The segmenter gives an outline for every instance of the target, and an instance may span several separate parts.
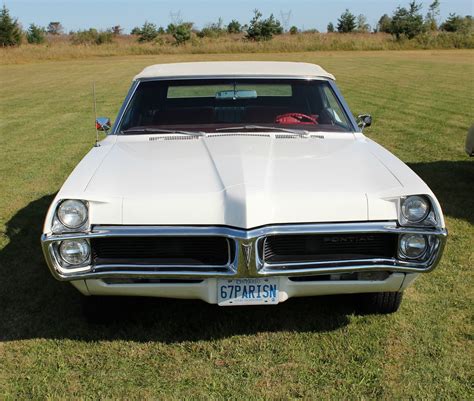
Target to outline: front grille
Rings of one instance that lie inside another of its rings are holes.
[[[165,237],[119,237],[97,238],[91,239],[92,256],[95,265],[114,264],[172,265],[177,266],[223,266],[228,264],[231,257],[231,248],[228,238],[216,236],[174,237],[167,236]]]
[[[288,235],[275,235],[266,237],[264,241],[262,250],[264,261],[269,264],[274,263],[322,262],[324,261],[369,259],[382,258],[390,258],[395,257],[397,248],[397,235],[388,233],[354,233],[352,234],[320,234]]]

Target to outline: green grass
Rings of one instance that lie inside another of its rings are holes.
[[[205,55],[197,56],[145,56],[0,66],[0,399],[52,398],[296,398],[425,398],[472,399],[472,268],[474,264],[474,163],[462,151],[467,128],[474,120],[474,51],[470,51],[382,52]],[[445,255],[437,270],[418,279],[407,292],[400,311],[390,316],[360,316],[353,313],[349,297],[294,299],[275,307],[222,308],[197,302],[166,300],[128,300],[118,305],[124,319],[102,325],[89,325],[81,315],[78,292],[66,283],[55,282],[44,263],[39,244],[42,221],[52,197],[72,169],[92,145],[94,139],[91,82],[96,80],[100,114],[114,116],[135,73],[150,63],[213,59],[262,59],[318,62],[334,74],[354,113],[371,112],[375,123],[366,133],[408,163],[431,186],[443,205],[450,234]]]

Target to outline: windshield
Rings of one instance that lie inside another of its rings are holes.
[[[119,128],[119,132],[134,134],[142,132],[148,132],[152,129],[200,131],[205,132],[222,131],[242,128],[255,130],[268,128],[303,129],[309,131],[330,131],[351,132],[353,128],[339,100],[328,82],[323,80],[223,79],[200,79],[198,80],[161,80],[140,82],[124,114]]]

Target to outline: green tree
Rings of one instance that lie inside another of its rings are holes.
[[[423,17],[420,13],[422,5],[413,0],[409,4],[409,8],[399,7],[396,9],[392,17],[391,26],[391,33],[396,36],[398,41],[402,35],[407,37],[408,39],[412,39],[424,31]]]
[[[356,19],[355,15],[351,13],[347,8],[343,14],[342,14],[338,20],[337,28],[338,32],[343,33],[347,33],[352,32],[355,30],[356,26]]]
[[[193,24],[191,23],[181,23],[175,27],[174,31],[172,34],[176,42],[176,45],[180,45],[184,44],[191,39],[191,32]]]
[[[428,30],[435,31],[438,29],[438,21],[440,14],[440,2],[439,0],[435,0],[429,5],[429,9],[427,14],[426,15],[425,20],[425,24]]]
[[[117,26],[114,26],[110,29],[112,33],[114,36],[118,36],[122,34],[123,28],[119,25],[115,25]]]
[[[466,15],[463,20],[465,21],[461,30],[467,33],[469,33],[473,34],[474,32],[474,20],[472,16],[468,15]]]
[[[255,9],[254,11],[254,15],[248,26],[247,31],[246,38],[250,40],[258,41],[267,40],[271,40],[274,35],[283,34],[283,28],[278,20],[272,14],[266,19],[262,19],[262,14],[259,10]]]
[[[441,24],[440,29],[447,32],[464,32],[468,31],[472,29],[472,17],[470,16],[463,17],[454,13],[450,13],[447,19]]]
[[[234,19],[227,25],[227,32],[230,34],[234,34],[241,33],[242,31],[242,26],[239,21],[238,21]]]
[[[33,44],[39,44],[44,43],[45,39],[45,35],[46,31],[43,27],[36,26],[36,25],[32,23],[29,27],[26,33],[26,36],[28,43]]]
[[[362,14],[359,14],[357,18],[357,32],[364,33],[368,33],[370,30],[370,25],[368,24],[366,16]]]
[[[392,20],[391,17],[386,14],[384,14],[379,20],[377,24],[377,31],[379,32],[388,33],[392,33],[391,24]]]
[[[200,37],[207,37],[216,38],[221,36],[225,34],[227,30],[223,28],[223,22],[222,18],[219,18],[217,22],[209,24],[196,34]]]
[[[150,42],[154,41],[157,37],[158,35],[158,31],[156,25],[147,21],[145,21],[145,22],[141,28],[140,27],[138,31],[136,31],[138,35],[138,41],[141,42]]]
[[[113,33],[111,30],[103,31],[99,31],[95,28],[91,28],[87,30],[80,30],[76,32],[70,32],[70,38],[71,42],[76,45],[100,45],[113,42]]]
[[[47,29],[47,33],[51,35],[58,35],[62,34],[64,30],[60,22],[56,21],[54,21],[49,23]]]
[[[334,24],[331,22],[329,22],[327,26],[327,32],[330,33],[334,32],[335,31]]]
[[[18,23],[17,19],[13,19],[10,15],[8,10],[4,4],[0,14],[0,46],[3,47],[20,45],[22,37],[22,33]]]
[[[298,33],[298,27],[296,26],[291,26],[289,30],[289,33],[292,35],[294,35]]]

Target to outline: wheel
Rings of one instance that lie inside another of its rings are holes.
[[[396,312],[399,308],[402,300],[403,294],[402,292],[380,292],[374,293],[360,294],[359,306],[360,310],[363,314],[388,314]]]

